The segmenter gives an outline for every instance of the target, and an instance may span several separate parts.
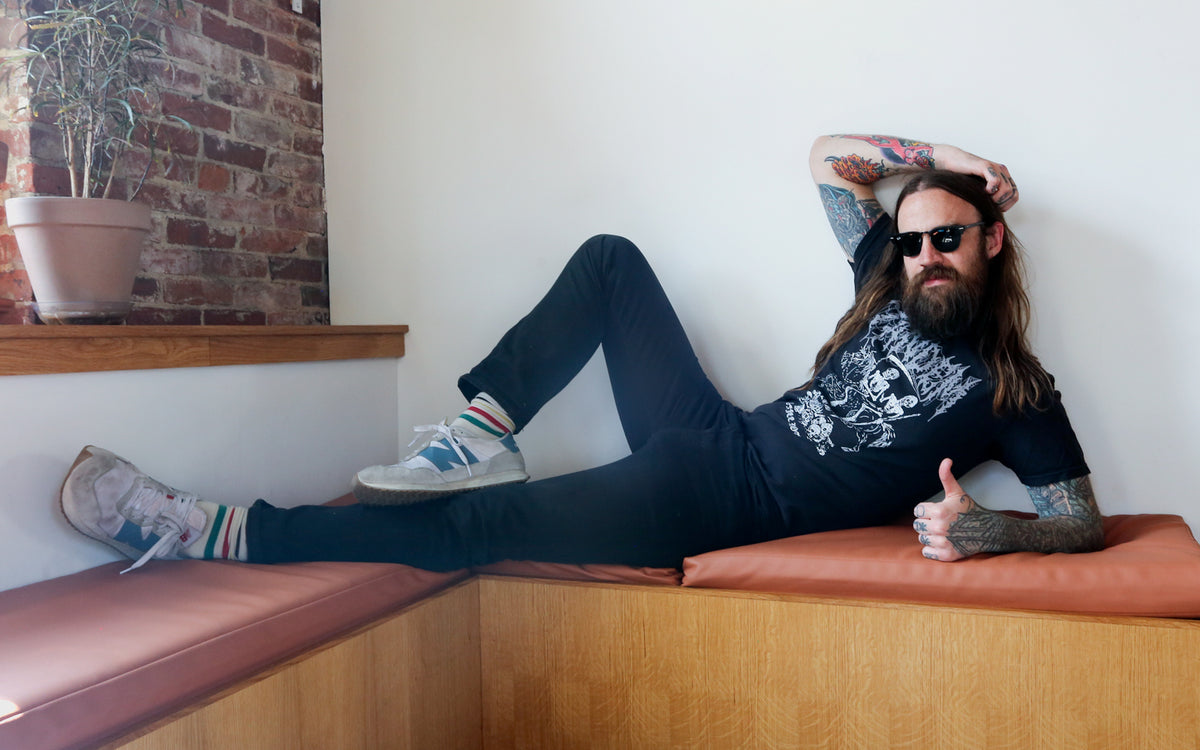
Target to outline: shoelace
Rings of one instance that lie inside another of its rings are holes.
[[[122,574],[137,569],[154,557],[164,557],[172,553],[175,546],[186,531],[189,516],[199,498],[195,494],[179,492],[148,477],[138,477],[121,507],[122,515],[140,527],[148,527],[161,538],[127,569],[121,571]]]
[[[409,448],[426,439],[426,447],[439,439],[444,439],[455,452],[467,470],[468,476],[474,476],[469,461],[461,446],[460,439],[445,422],[414,427],[414,431],[419,434],[410,442]]]

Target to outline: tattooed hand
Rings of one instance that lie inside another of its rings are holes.
[[[917,518],[914,522],[914,528],[923,547],[922,554],[929,559],[941,561],[954,561],[983,551],[987,538],[985,517],[993,513],[977,505],[958,483],[952,472],[952,460],[946,457],[939,466],[939,474],[946,497],[940,502],[923,502],[913,510]]]
[[[986,189],[1001,211],[1008,211],[1019,201],[1019,191],[1006,166],[980,157],[953,146],[939,144],[934,147],[938,167],[961,173],[978,175],[986,181]]]

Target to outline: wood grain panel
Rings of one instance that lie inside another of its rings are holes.
[[[406,326],[23,326],[0,326],[0,375],[11,375],[229,365],[403,357]]]
[[[489,748],[732,748],[736,747],[991,748],[1197,747],[1200,741],[1200,624],[1191,622],[1066,616],[658,588],[483,578],[481,583],[485,746]]]
[[[251,748],[255,750],[373,750],[380,747],[401,750],[478,750],[482,747],[477,582],[469,581],[318,651],[309,654],[225,692],[207,704],[163,721],[147,733],[106,746],[112,750],[212,750],[218,748]]]

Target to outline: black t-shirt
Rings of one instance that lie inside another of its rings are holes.
[[[747,432],[767,488],[782,510],[790,534],[891,522],[941,490],[937,469],[943,457],[953,458],[956,477],[987,460],[996,460],[1014,471],[1024,485],[1039,486],[1087,475],[1088,468],[1057,392],[1047,408],[999,418],[992,409],[994,389],[987,370],[972,341],[964,338],[936,342],[913,331],[898,301],[892,301],[830,359],[807,388],[794,390],[746,415]],[[887,243],[892,220],[885,216],[874,225],[857,250],[855,268],[856,285],[878,260]]]

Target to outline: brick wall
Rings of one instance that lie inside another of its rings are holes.
[[[320,23],[320,0],[303,0],[304,13],[292,13],[290,0],[183,0],[182,12],[161,13],[162,34],[172,65],[163,75],[171,87],[164,95],[164,111],[189,121],[193,129],[163,123],[158,142],[169,147],[169,157],[155,161],[138,198],[154,207],[154,227],[142,257],[143,269],[134,287],[135,305],[130,324],[312,324],[329,322],[326,227],[323,182]],[[14,115],[20,86],[0,94],[7,117],[0,129],[0,155],[6,162],[0,198],[30,194],[70,194],[56,129]],[[8,226],[0,232],[0,298],[16,300],[15,310],[0,313],[0,322],[33,322],[28,284]],[[5,0],[0,30],[6,48],[18,0]],[[130,160],[135,169],[147,163],[144,151]],[[127,192],[136,181],[131,178],[119,187]]]

